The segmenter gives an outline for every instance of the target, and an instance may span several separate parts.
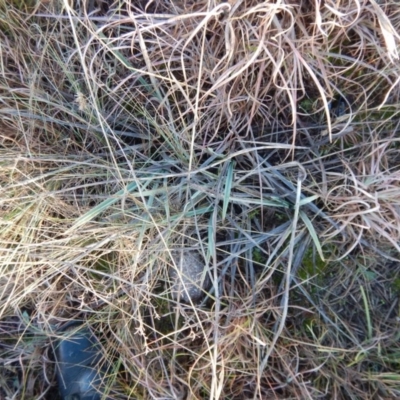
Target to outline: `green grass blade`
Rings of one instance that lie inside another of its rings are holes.
[[[321,245],[320,241],[311,221],[308,217],[304,211],[300,210],[299,214],[301,219],[302,219],[308,230],[312,238],[317,250],[320,257],[322,261],[325,261],[323,254]]]
[[[222,215],[222,221],[224,221],[226,216],[227,211],[230,199],[230,195],[232,187],[233,179],[233,175],[235,164],[235,162],[231,161],[229,165],[227,174],[226,179],[224,194],[223,204]]]
[[[74,230],[82,226],[95,218],[111,206],[121,199],[122,196],[133,191],[137,188],[137,182],[132,182],[127,185],[125,189],[118,191],[115,195],[99,204],[77,219],[71,228],[66,231],[66,235],[67,235]]]
[[[288,203],[283,200],[278,199],[274,200],[270,200],[257,198],[252,198],[238,197],[230,196],[228,200],[237,204],[252,205],[257,205],[270,207],[289,208],[289,207]]]
[[[301,199],[299,203],[300,207],[310,203],[319,198],[321,196],[317,195],[315,195],[305,198]]]
[[[360,289],[364,304],[366,317],[367,323],[368,339],[371,340],[372,338],[373,332],[372,327],[370,314],[368,301],[367,296],[365,292],[363,287],[360,284]]]
[[[208,226],[208,238],[207,257],[207,261],[209,264],[212,255],[214,254],[215,244],[214,240],[215,236],[214,222],[215,218],[215,210],[210,216]]]

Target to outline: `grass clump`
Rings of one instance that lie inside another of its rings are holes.
[[[400,217],[398,134],[400,117],[398,52],[400,24],[398,6],[390,2],[335,3],[231,1],[77,2],[60,1],[0,2],[0,180],[1,184],[0,275],[0,398],[56,398],[53,352],[60,329],[70,320],[80,320],[99,337],[110,380],[110,397],[125,399],[251,399],[395,398],[400,396],[398,318]],[[171,275],[178,280],[180,270],[172,254],[183,249],[198,253],[212,284],[203,300],[182,302],[174,296]]]

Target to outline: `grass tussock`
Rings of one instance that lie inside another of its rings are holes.
[[[385,399],[400,397],[399,352],[400,233],[399,145],[400,101],[399,80],[400,6],[390,1],[333,2],[185,1],[97,1],[87,2],[14,0],[0,3],[0,398],[27,399],[56,398],[54,351],[61,329],[69,320],[80,320],[96,334],[102,347],[110,398],[121,399]],[[203,301],[184,304],[171,293],[180,270],[172,254],[184,247],[202,261],[211,284]]]

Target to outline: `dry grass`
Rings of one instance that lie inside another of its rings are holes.
[[[400,231],[399,141],[400,105],[399,75],[400,9],[394,1],[320,2],[196,1],[94,1],[0,1],[0,399],[56,399],[55,370],[52,356],[60,327],[70,320],[82,320],[101,339],[111,399],[384,399],[400,397],[399,355]],[[181,304],[171,294],[171,251],[187,246],[198,253],[213,281],[208,298],[199,304]]]

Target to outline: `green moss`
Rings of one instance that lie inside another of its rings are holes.
[[[298,273],[299,277],[303,280],[306,280],[316,275],[317,277],[317,283],[321,283],[327,271],[326,271],[328,263],[322,260],[317,253],[312,250],[314,249],[309,249],[305,254],[302,261],[302,265]]]
[[[258,208],[254,210],[250,212],[249,211],[248,218],[251,220],[255,218],[259,218],[260,216],[260,209]]]
[[[253,250],[253,255],[252,253],[253,258],[253,262],[258,263],[264,265],[267,260],[265,256],[261,250],[259,248],[255,247]]]
[[[311,99],[307,98],[306,98],[299,102],[299,107],[301,110],[302,111],[308,114],[310,114],[314,112],[315,110],[315,106],[314,108],[315,101]]]
[[[392,287],[394,291],[398,294],[400,294],[400,278],[395,278],[392,283]]]

